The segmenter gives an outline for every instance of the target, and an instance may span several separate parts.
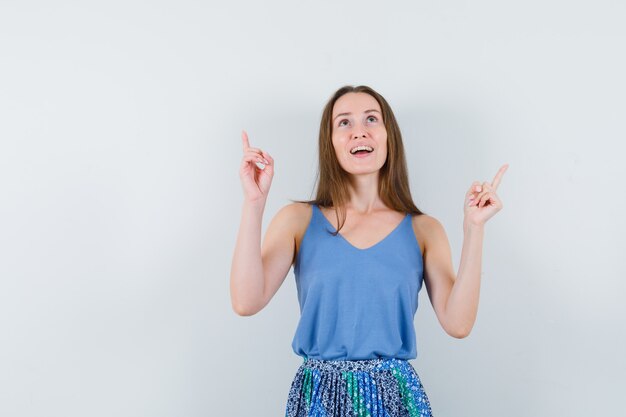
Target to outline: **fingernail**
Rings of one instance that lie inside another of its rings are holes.
[[[481,186],[475,186],[475,190],[478,191],[482,190],[481,189]]]

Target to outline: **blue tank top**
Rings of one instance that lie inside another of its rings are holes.
[[[418,306],[418,296],[423,280],[423,261],[419,245],[412,227],[411,215],[407,214],[400,224],[382,240],[367,249],[356,248],[340,235],[334,236],[328,232],[337,231],[316,205],[312,205],[312,215],[295,260],[294,269],[301,315],[292,344],[293,351],[298,355],[307,358],[327,360],[358,360],[384,358],[413,359],[417,357],[415,332],[413,320]]]

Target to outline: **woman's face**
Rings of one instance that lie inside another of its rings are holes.
[[[387,155],[387,132],[383,121],[381,108],[376,99],[367,93],[347,93],[340,97],[334,104],[332,118],[332,142],[338,160],[342,168],[350,174],[367,174],[376,172],[384,165]],[[353,152],[358,146],[365,146],[368,150]]]

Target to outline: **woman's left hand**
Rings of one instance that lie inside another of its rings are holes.
[[[508,164],[504,164],[499,170],[491,183],[475,181],[466,194],[464,208],[464,224],[483,226],[487,220],[497,213],[503,206],[501,201],[497,195],[496,190],[504,173],[508,169]]]

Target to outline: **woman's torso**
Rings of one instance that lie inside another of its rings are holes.
[[[422,234],[417,217],[385,209],[364,216],[348,211],[345,223],[337,237],[328,233],[336,230],[336,217],[332,210],[309,205],[305,224],[295,239],[297,249],[294,264],[301,316],[292,345],[295,353],[305,357],[321,359],[367,359],[379,357],[415,358],[417,354],[413,320],[418,305],[417,296],[422,284],[424,243],[417,237]]]

